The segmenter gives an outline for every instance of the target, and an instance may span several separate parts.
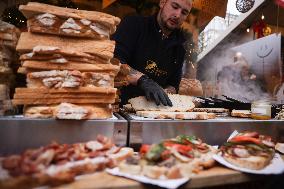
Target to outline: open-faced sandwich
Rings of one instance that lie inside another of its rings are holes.
[[[202,140],[194,136],[181,135],[176,138],[165,140],[157,144],[149,145],[144,144],[141,148],[139,154],[137,154],[127,158],[119,165],[120,171],[132,174],[141,175],[151,178],[156,179],[175,179],[185,177],[189,177],[205,168],[209,168],[213,166],[215,161],[212,157],[216,150],[211,146],[207,144],[202,142]]]
[[[43,185],[56,185],[73,181],[76,175],[78,175],[100,171],[107,167],[114,167],[121,161],[133,154],[133,149],[124,147],[125,148],[118,147],[108,138],[99,134],[96,140],[83,143],[69,144],[64,144],[52,143],[46,146],[35,149],[29,149],[18,155],[13,155],[1,158],[0,159],[0,188],[31,188]]]
[[[275,152],[274,148],[276,144],[272,140],[270,136],[262,135],[256,132],[244,132],[238,134],[230,139],[220,147],[224,159],[230,163],[239,167],[255,170],[259,170],[264,168],[269,165],[274,156]]]

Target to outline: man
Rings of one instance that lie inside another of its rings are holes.
[[[192,7],[192,0],[161,0],[159,4],[160,8],[158,14],[150,17],[144,17],[138,16],[126,17],[120,24],[112,39],[116,41],[116,46],[114,56],[119,59],[121,63],[129,65],[131,69],[131,72],[129,78],[130,85],[121,89],[121,95],[122,104],[126,104],[128,99],[136,96],[145,95],[148,100],[154,100],[158,106],[162,104],[166,106],[172,106],[172,103],[165,92],[173,93],[177,93],[181,77],[183,60],[185,54],[185,50],[183,46],[185,39],[181,30],[180,27],[187,17]]]

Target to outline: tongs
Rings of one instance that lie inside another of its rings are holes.
[[[225,95],[221,95],[224,97],[228,100],[236,103],[242,103],[246,104],[249,102],[246,102],[239,100],[233,98]]]

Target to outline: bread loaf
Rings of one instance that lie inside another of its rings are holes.
[[[171,101],[173,105],[172,107],[161,105],[157,106],[154,101],[147,101],[145,97],[143,96],[136,97],[129,100],[129,102],[135,111],[157,111],[176,112],[181,112],[192,111],[195,106],[193,102],[192,103],[193,98],[189,96],[173,94],[168,94],[169,98]]]
[[[25,106],[24,110],[24,114],[26,117],[33,118],[47,118],[68,119],[75,119],[79,120],[84,119],[107,119],[112,117],[112,110],[110,106],[109,105],[101,104],[82,104],[78,105],[67,103],[62,103],[58,105],[47,105],[29,106]]]
[[[180,83],[179,90],[179,94],[183,95],[196,96],[202,96],[203,92],[202,86],[200,81],[195,79],[190,79],[182,78]]]

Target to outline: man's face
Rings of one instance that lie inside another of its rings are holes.
[[[160,3],[160,16],[162,27],[164,27],[169,30],[173,30],[180,27],[182,24],[186,19],[192,7],[192,1],[190,0],[161,0]]]

